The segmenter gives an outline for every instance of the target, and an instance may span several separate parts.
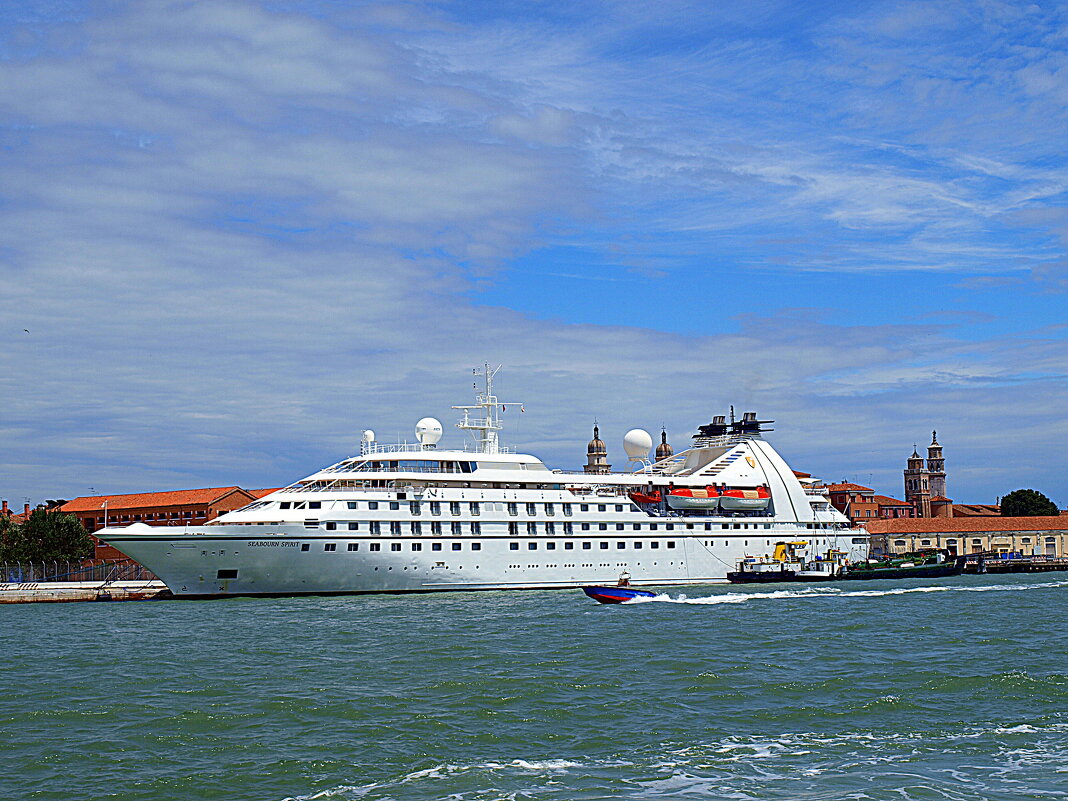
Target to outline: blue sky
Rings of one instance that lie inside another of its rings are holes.
[[[0,495],[13,500],[212,485],[275,486],[351,453],[366,426],[388,439],[406,436],[424,414],[452,423],[450,404],[468,402],[470,367],[485,361],[504,364],[499,390],[526,403],[526,415],[509,418],[508,440],[560,467],[578,466],[595,417],[617,464],[626,429],[665,425],[675,446],[730,403],[778,420],[774,441],[793,464],[829,479],[854,478],[900,496],[903,459],[937,427],[946,452],[951,497],[983,503],[1021,486],[1036,487],[1068,506],[1066,294],[1068,287],[1068,9],[1057,3],[601,3],[68,2],[0,6]]]

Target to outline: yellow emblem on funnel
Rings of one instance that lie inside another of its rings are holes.
[[[745,456],[746,460],[750,467],[755,468],[756,466],[756,462],[754,458],[750,456]]]

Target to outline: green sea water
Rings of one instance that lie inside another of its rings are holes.
[[[1068,575],[1055,574],[769,588],[688,587],[651,602],[602,607],[575,591],[0,606],[0,799],[120,799],[124,801],[350,799],[1057,799],[1068,795]]]

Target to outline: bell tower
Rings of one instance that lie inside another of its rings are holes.
[[[918,517],[927,518],[931,517],[931,506],[930,475],[924,464],[924,460],[914,447],[914,452],[908,459],[904,475],[905,500],[912,504]]]
[[[605,443],[599,438],[599,426],[595,424],[593,430],[593,439],[589,442],[587,450],[588,455],[587,463],[584,467],[584,472],[588,474],[609,474],[611,466],[607,462],[607,451]]]
[[[946,480],[945,463],[942,452],[942,447],[937,440],[937,431],[932,431],[932,444],[928,447],[927,468],[930,475],[930,489],[932,497],[946,496]]]

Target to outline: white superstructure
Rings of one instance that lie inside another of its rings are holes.
[[[694,446],[659,462],[642,461],[643,432],[626,434],[633,472],[598,475],[552,471],[534,456],[509,452],[499,444],[501,404],[492,392],[493,369],[484,369],[485,389],[473,406],[459,406],[464,415],[458,427],[474,435],[475,449],[438,449],[442,424],[428,417],[417,423],[418,444],[381,445],[365,430],[359,453],[208,523],[179,528],[138,525],[105,528],[95,535],[150,568],[178,595],[300,594],[571,587],[612,581],[626,569],[634,585],[720,583],[744,556],[770,554],[778,541],[805,539],[816,549],[839,548],[856,561],[868,557],[868,534],[832,507],[823,490],[802,483],[762,436],[761,422],[750,412],[737,422],[718,417],[694,437]]]

